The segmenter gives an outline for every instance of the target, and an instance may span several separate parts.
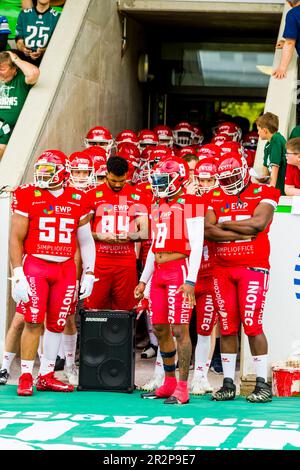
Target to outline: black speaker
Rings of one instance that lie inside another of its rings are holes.
[[[79,384],[77,390],[81,391],[86,390],[117,391],[131,393],[134,389],[135,354],[134,349],[135,313],[128,311],[102,310],[80,310],[81,324],[80,347]]]

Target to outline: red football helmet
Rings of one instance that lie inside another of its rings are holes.
[[[68,175],[66,168],[66,161],[67,157],[64,153],[58,150],[46,150],[39,156],[34,166],[34,184],[38,187],[42,189],[54,189],[64,183]]]
[[[228,134],[224,133],[220,134],[215,135],[211,141],[211,143],[216,145],[219,146],[220,146],[226,142],[228,142],[232,141],[232,139]]]
[[[118,146],[123,143],[130,143],[136,145],[138,145],[138,138],[135,132],[131,130],[127,129],[126,129],[117,134],[117,135],[115,138],[115,142],[117,146]]]
[[[200,161],[201,159],[208,158],[219,159],[221,155],[220,148],[219,146],[213,143],[209,144],[206,144],[202,146],[199,150],[197,150],[196,154]]]
[[[195,126],[193,127],[194,135],[194,141],[193,143],[197,145],[201,145],[204,139],[204,136],[202,131],[199,127]]]
[[[147,147],[143,151],[141,155],[141,163],[140,167],[139,176],[140,181],[144,182],[148,182],[149,178],[150,172],[154,165],[160,161],[167,158],[170,158],[174,155],[171,149],[163,145],[159,145],[155,147],[151,146]]]
[[[232,195],[236,195],[240,193],[244,187],[248,184],[249,180],[249,173],[247,163],[243,156],[236,152],[231,152],[222,156],[219,162],[217,170],[217,178],[220,187],[221,187],[225,194]]]
[[[192,126],[188,122],[184,122],[184,121],[179,123],[174,127],[173,132],[174,141],[176,145],[182,147],[186,146],[190,146],[193,142],[194,136],[194,131]]]
[[[93,162],[95,158],[98,157],[104,158],[106,162],[109,157],[109,156],[104,148],[96,146],[92,146],[92,147],[85,148],[82,152],[89,155],[92,158]]]
[[[70,174],[69,179],[70,185],[78,189],[84,189],[90,186],[94,183],[94,167],[92,158],[85,152],[75,152],[71,154],[67,161],[67,169]]]
[[[176,155],[178,157],[182,158],[187,155],[192,155],[197,156],[197,151],[194,147],[190,146],[186,146],[177,150]]]
[[[173,135],[172,130],[167,126],[163,125],[159,125],[154,128],[154,132],[157,134],[160,146],[161,145],[163,145],[168,147],[172,147],[173,145]]]
[[[88,147],[96,145],[101,147],[104,148],[109,154],[113,144],[113,140],[112,135],[108,129],[102,126],[98,126],[89,130],[84,141],[85,146]]]
[[[244,151],[244,156],[247,162],[248,168],[252,168],[254,166],[256,154],[256,150],[254,149],[249,148],[245,148]]]
[[[220,124],[219,124],[216,129],[216,134],[226,134],[230,136],[232,141],[240,141],[240,140],[242,136],[242,132],[239,126],[233,122],[224,122]]]
[[[195,167],[194,172],[193,178],[197,185],[196,195],[201,195],[205,193],[218,186],[218,182],[216,176],[217,171],[217,167],[215,162],[213,158],[206,158],[197,163]]]
[[[222,156],[227,153],[232,152],[236,152],[242,155],[243,155],[243,148],[241,144],[237,142],[233,141],[229,142],[226,142],[221,145],[220,146],[221,156]]]
[[[131,143],[122,143],[117,148],[117,156],[120,156],[127,160],[128,166],[128,172],[127,176],[128,180],[135,184],[139,179],[140,154],[139,150],[137,146]]]
[[[154,196],[161,198],[171,197],[177,194],[184,186],[188,182],[189,176],[189,168],[186,162],[180,158],[176,157],[173,157],[162,160],[155,165],[150,175],[150,180]]]
[[[139,144],[138,142],[138,147],[141,152],[148,146],[155,146],[159,144],[158,135],[153,131],[148,129],[144,129],[139,132],[138,136]]]
[[[256,150],[258,143],[258,141],[259,137],[257,132],[253,131],[245,135],[242,142],[243,147],[248,149],[255,150]]]

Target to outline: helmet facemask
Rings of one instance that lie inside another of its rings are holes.
[[[65,172],[64,166],[60,164],[56,164],[52,162],[44,161],[46,162],[40,161],[34,164],[34,183],[38,188],[43,189],[54,189],[61,185],[63,181],[62,173]]]
[[[156,197],[163,198],[171,197],[177,194],[181,189],[181,187],[177,188],[174,184],[179,177],[178,173],[175,172],[171,173],[158,173],[152,172],[154,173],[150,174],[149,180],[151,184],[154,196]]]
[[[217,179],[220,187],[221,187],[225,194],[231,195],[235,195],[239,194],[246,185],[247,173],[247,169],[244,165],[238,168],[235,168],[231,171],[225,171],[217,174]]]

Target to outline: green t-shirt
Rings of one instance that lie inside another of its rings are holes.
[[[16,41],[19,39],[23,39],[26,47],[31,50],[35,50],[38,48],[45,48],[48,44],[59,19],[60,13],[51,8],[43,13],[39,13],[35,8],[24,10],[19,13],[16,29]]]
[[[10,128],[10,132],[3,135],[3,133],[0,133],[0,143],[5,144],[8,142],[11,132],[18,118],[27,96],[32,85],[28,85],[25,81],[25,77],[23,73],[20,69],[17,69],[17,73],[13,79],[9,82],[0,82],[0,121],[8,124]]]
[[[296,138],[300,137],[300,125],[297,126],[292,129],[292,130],[289,138],[292,139],[292,138]]]
[[[272,137],[270,141],[266,143],[264,151],[264,164],[268,169],[271,174],[273,164],[279,166],[278,178],[277,179],[276,188],[280,190],[282,195],[284,195],[284,185],[286,169],[286,139],[277,131]]]

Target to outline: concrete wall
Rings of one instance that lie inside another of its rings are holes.
[[[45,148],[59,148],[68,154],[81,148],[83,138],[88,130],[95,125],[103,125],[108,127],[114,134],[127,127],[134,129],[139,129],[143,122],[142,89],[137,80],[137,64],[139,49],[136,45],[143,43],[142,33],[137,24],[132,21],[128,25],[128,49],[121,60],[122,23],[116,9],[116,3],[109,0],[92,0],[78,38],[65,71],[64,77],[59,88],[36,150],[37,155]]]

